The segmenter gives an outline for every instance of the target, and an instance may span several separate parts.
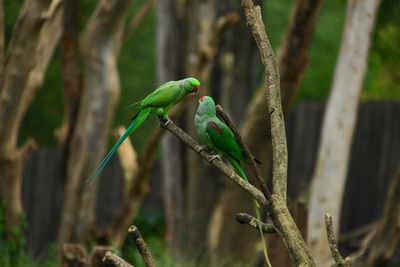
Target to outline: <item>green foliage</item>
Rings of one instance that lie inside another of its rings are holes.
[[[25,237],[23,233],[23,230],[25,227],[24,223],[21,227],[11,227],[6,224],[5,215],[5,205],[2,203],[0,203],[0,267],[37,267],[41,266],[46,267],[56,267],[57,265],[55,261],[55,254],[53,249],[53,253],[50,253],[51,257],[40,263],[35,262],[26,254],[25,250],[25,246],[26,242]],[[25,221],[23,217],[21,221]]]
[[[0,258],[0,263],[4,260],[8,259],[11,261],[16,259],[19,254],[23,251],[25,243],[25,238],[23,232],[24,225],[19,227],[12,225],[7,225],[5,215],[6,211],[4,203],[0,203]],[[23,218],[20,219],[24,222]],[[0,266],[4,266],[1,263]]]
[[[367,79],[365,85],[365,89],[363,93],[363,99],[368,100],[400,99],[400,52],[399,48],[400,38],[400,1],[383,1],[377,23],[377,29],[374,36],[374,42],[372,45],[372,49],[369,62],[369,69]]]

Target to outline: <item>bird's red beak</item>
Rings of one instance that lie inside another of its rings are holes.
[[[203,102],[206,96],[204,96],[200,98],[198,102],[200,103]]]
[[[195,86],[194,88],[194,92],[197,93],[199,90],[199,86]]]

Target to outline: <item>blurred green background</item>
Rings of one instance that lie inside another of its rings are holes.
[[[362,100],[400,100],[400,52],[399,48],[400,40],[400,0],[384,0],[381,5],[369,61],[369,67],[362,94]],[[126,125],[133,111],[124,110],[123,107],[142,98],[155,88],[156,82],[155,18],[155,10],[152,10],[138,29],[123,46],[119,60],[119,66],[121,86],[120,100],[114,118],[114,126],[121,125]],[[323,5],[321,14],[317,24],[316,30],[311,49],[309,66],[302,82],[297,101],[325,101],[329,93],[341,37],[346,9],[346,0],[326,0]],[[29,136],[33,137],[42,146],[55,147],[54,129],[60,125],[63,117],[63,89],[60,74],[60,54],[58,50],[48,69],[44,86],[38,93],[25,118],[21,132],[20,141]],[[269,37],[276,52],[278,51],[287,27],[293,1],[289,0],[269,1],[264,1],[264,16]],[[16,19],[22,0],[5,1],[6,19],[6,39],[9,40],[13,24]],[[81,17],[81,26],[85,25],[97,1],[93,0],[82,0],[80,13]],[[144,135],[153,124],[147,122],[133,141],[139,152]],[[135,0],[128,15],[132,17],[145,0]]]
[[[361,97],[363,101],[400,100],[400,0],[383,0],[381,6],[373,39],[369,61],[368,72]],[[156,27],[155,10],[152,10],[138,29],[123,46],[118,63],[120,74],[121,92],[119,104],[116,110],[113,125],[127,125],[132,115],[132,110],[123,110],[125,106],[142,98],[156,87],[156,49],[155,45]],[[312,43],[309,66],[301,85],[295,106],[302,101],[313,101],[322,102],[326,100],[330,90],[346,12],[346,0],[326,0],[323,5],[321,14],[317,23],[316,32]],[[29,137],[33,137],[41,147],[56,147],[56,142],[54,136],[54,130],[61,125],[63,117],[63,89],[60,71],[61,51],[57,51],[48,69],[44,85],[38,93],[25,118],[20,134],[20,142]],[[276,53],[284,37],[293,4],[293,0],[266,0],[264,4],[264,15],[268,34]],[[156,230],[163,224],[162,219],[155,215],[142,214],[143,210],[136,222],[144,235],[161,236]],[[6,0],[5,5],[5,17],[6,43],[10,38],[11,32],[23,0]],[[150,118],[132,139],[136,149],[140,152],[143,141],[148,137],[144,134],[157,125]],[[80,0],[81,29],[85,25],[97,2],[96,0]],[[133,17],[146,0],[135,0],[130,8],[129,17]],[[166,257],[164,266],[176,266]],[[161,244],[150,239],[153,248]],[[154,249],[155,253],[163,249]],[[140,266],[138,262],[134,263]]]

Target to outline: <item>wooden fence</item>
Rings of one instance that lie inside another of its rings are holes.
[[[359,109],[357,126],[353,141],[347,185],[343,203],[341,223],[341,232],[346,233],[374,221],[381,213],[390,180],[393,178],[396,168],[400,162],[400,103],[391,102],[362,104]],[[63,197],[63,183],[60,175],[61,171],[60,155],[56,150],[39,149],[25,165],[23,188],[23,203],[27,220],[27,246],[31,254],[38,258],[44,257],[50,244],[55,241],[56,237]],[[312,175],[319,139],[321,123],[323,116],[323,105],[307,103],[299,106],[287,119],[287,134],[289,154],[289,175],[288,190],[290,197],[295,197],[306,188]],[[122,182],[122,174],[118,161],[118,157],[114,157],[104,174],[108,179],[100,179],[97,209],[97,223],[99,227],[104,228],[110,223],[121,200]],[[156,167],[151,179],[151,186],[152,190],[143,205],[162,212],[161,189],[157,181],[160,168]]]

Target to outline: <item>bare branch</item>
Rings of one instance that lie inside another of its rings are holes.
[[[259,224],[258,219],[249,214],[245,213],[238,213],[236,216],[236,221],[242,224],[247,224],[252,227],[256,229],[258,232]],[[271,224],[267,224],[263,222],[261,222],[262,231],[265,233],[277,233],[277,231],[275,227]]]
[[[265,31],[265,27],[262,20],[261,11],[260,7],[253,4],[251,0],[241,0],[242,7],[246,16],[247,23],[253,34],[255,40],[260,51],[262,61],[265,68],[265,79],[267,91],[267,97],[268,107],[271,125],[271,133],[273,153],[273,192],[286,200],[287,182],[287,149],[285,129],[280,94],[280,80],[278,68],[271,45]]]
[[[244,11],[248,27],[250,28],[260,52],[262,61],[265,68],[265,78],[266,82],[268,107],[271,126],[271,131],[273,154],[273,188],[274,193],[269,200],[268,208],[270,212],[270,216],[273,221],[275,226],[286,243],[289,253],[294,264],[300,266],[315,266],[314,262],[307,246],[291,216],[286,205],[287,175],[287,148],[284,122],[280,94],[280,81],[278,68],[275,60],[273,51],[265,31],[265,27],[262,20],[261,11],[260,6],[255,6],[251,0],[241,0],[241,4]]]
[[[134,266],[130,264],[112,252],[111,251],[107,251],[103,259],[103,262],[109,263],[117,267],[134,267]]]
[[[128,231],[133,238],[134,241],[141,255],[146,266],[147,267],[155,267],[155,264],[150,252],[146,245],[146,244],[139,231],[137,227],[133,225],[128,229]]]
[[[150,11],[155,5],[156,1],[157,0],[148,0],[141,8],[135,16],[129,23],[127,27],[125,29],[123,36],[123,41],[126,41],[139,27]]]
[[[209,163],[222,172],[226,176],[241,187],[250,195],[253,197],[263,205],[266,207],[267,201],[263,194],[255,187],[241,178],[232,168],[222,161],[218,160],[214,160]],[[181,129],[177,126],[171,121],[166,125],[164,120],[160,119],[161,123],[165,125],[164,127],[173,134],[179,139],[186,145],[201,156],[203,159],[207,160],[213,155],[206,151],[195,141],[187,134]]]
[[[325,216],[325,221],[328,240],[329,245],[331,252],[332,255],[335,261],[335,264],[331,265],[332,266],[330,267],[351,266],[351,259],[352,258],[348,257],[344,259],[343,258],[339,252],[334,233],[334,231],[331,214],[327,213]]]
[[[220,105],[216,106],[217,115],[218,115],[225,121],[229,128],[233,131],[235,138],[238,142],[240,146],[244,151],[248,160],[250,161],[252,167],[256,174],[256,177],[258,182],[261,187],[263,194],[269,198],[271,194],[270,193],[267,187],[255,160],[254,157],[250,151],[248,147],[241,137],[236,126],[234,124],[228,115],[225,113]]]

